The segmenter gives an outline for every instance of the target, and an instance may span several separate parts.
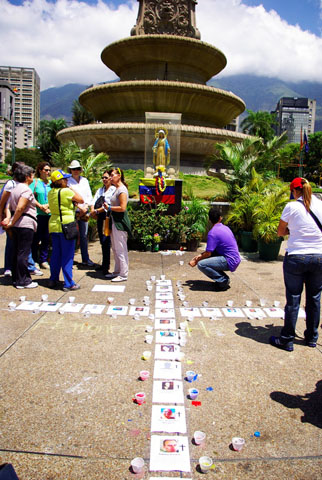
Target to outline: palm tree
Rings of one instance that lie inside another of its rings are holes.
[[[57,133],[68,126],[64,118],[58,118],[60,119],[45,120],[41,120],[40,122],[39,137],[38,135],[37,145],[41,152],[43,157],[46,161],[50,161],[53,152],[58,152],[60,147],[60,143],[57,137]]]
[[[82,106],[78,100],[74,100],[72,107],[72,118],[73,124],[74,126],[87,124],[94,123],[95,119],[93,115],[87,110]]]
[[[265,144],[274,137],[275,133],[271,125],[277,124],[276,118],[275,114],[271,114],[265,111],[261,111],[255,112],[251,110],[247,110],[248,116],[241,122],[242,132],[262,138]]]

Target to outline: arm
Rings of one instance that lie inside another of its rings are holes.
[[[10,196],[10,191],[3,191],[0,203],[0,219],[1,221],[4,217],[4,213],[5,207]]]
[[[280,237],[282,237],[288,235],[289,235],[288,223],[282,220],[280,220],[277,231],[277,235]]]
[[[119,199],[120,205],[118,206],[111,206],[109,207],[107,203],[104,203],[105,208],[112,211],[117,212],[125,212],[127,207],[127,196],[124,192],[119,195]]]
[[[81,196],[73,186],[70,186],[66,188],[68,188],[74,192],[74,196],[72,198],[72,202],[79,204],[80,202],[80,204],[84,203],[83,197]]]
[[[211,256],[211,252],[207,251],[204,252],[194,257],[189,263],[190,266],[192,267],[196,266],[198,262],[206,258],[209,258]]]
[[[9,222],[4,228],[7,229],[14,226],[15,224],[19,219],[27,207],[30,201],[29,199],[24,197],[20,197],[14,215]]]

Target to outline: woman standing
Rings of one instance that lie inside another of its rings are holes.
[[[306,329],[304,333],[305,344],[310,347],[316,347],[318,336],[318,328],[320,320],[320,301],[322,286],[322,202],[313,196],[311,186],[306,179],[298,177],[293,180],[290,185],[291,194],[297,201],[288,203],[283,211],[277,232],[278,236],[284,236],[289,234],[287,249],[283,265],[284,280],[286,291],[286,301],[284,323],[280,337],[271,336],[270,343],[274,346],[287,351],[293,351],[293,343],[295,335],[295,331],[303,286],[305,285],[306,299]]]
[[[106,278],[110,279],[114,282],[126,281],[128,276],[129,263],[128,260],[127,239],[128,235],[131,231],[131,226],[127,211],[128,195],[128,190],[124,178],[124,172],[119,168],[111,170],[111,182],[116,188],[111,199],[110,205],[106,202],[103,204],[107,213],[111,212],[112,221],[111,238],[112,248],[115,262],[114,271],[112,274],[107,274]]]
[[[102,265],[95,269],[98,270],[102,270],[104,275],[109,274],[110,262],[110,247],[111,243],[109,230],[110,226],[108,222],[110,222],[110,218],[104,208],[104,203],[109,205],[112,196],[116,189],[116,187],[111,184],[111,176],[112,170],[108,171],[106,170],[102,176],[103,186],[96,191],[91,208],[91,216],[97,220],[97,226],[102,252]]]
[[[67,224],[73,222],[75,218],[75,214],[74,203],[81,205],[84,201],[80,194],[75,191],[73,187],[67,187],[67,179],[71,176],[61,170],[55,170],[51,175],[51,189],[48,195],[49,207],[51,212],[51,216],[49,222],[49,230],[52,240],[52,253],[50,265],[51,274],[49,288],[54,288],[58,286],[60,270],[62,269],[64,280],[64,284],[63,291],[72,291],[77,290],[81,287],[73,281],[72,271],[75,248],[75,240],[67,240],[62,231],[62,223]],[[61,223],[60,216],[63,218]]]
[[[76,211],[78,219],[77,221],[79,230],[80,246],[81,251],[82,265],[92,267],[96,264],[89,258],[88,249],[88,241],[87,237],[88,231],[88,217],[87,215],[89,207],[93,201],[91,190],[87,178],[81,176],[82,168],[80,164],[77,160],[73,160],[68,167],[68,170],[71,174],[68,180],[68,187],[72,186],[82,197],[84,200],[82,204],[78,205],[77,211]]]
[[[48,259],[49,239],[49,225],[50,211],[48,201],[48,194],[51,188],[50,183],[50,178],[51,168],[49,163],[44,161],[39,163],[36,169],[35,176],[36,177],[30,187],[35,196],[37,211],[37,230],[34,236],[32,247],[32,256],[35,262],[39,264],[40,268],[49,269]]]
[[[33,237],[37,227],[35,198],[29,187],[33,180],[33,168],[23,165],[15,170],[15,179],[17,183],[15,187],[10,193],[9,207],[11,214],[11,218],[8,217],[3,221],[4,227],[7,231],[12,233],[12,246],[13,250],[12,265],[12,275],[13,285],[18,289],[38,287],[38,283],[32,281],[28,267],[28,257],[30,253]]]

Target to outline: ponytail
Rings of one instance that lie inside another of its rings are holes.
[[[305,178],[301,178],[301,187],[296,188],[296,190],[301,192],[303,200],[304,205],[307,211],[309,212],[310,210],[311,201],[312,197],[312,189],[310,184]]]

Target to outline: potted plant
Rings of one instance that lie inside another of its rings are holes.
[[[158,233],[154,233],[153,238],[153,245],[152,249],[154,252],[158,252],[159,250],[161,239],[160,235]]]
[[[277,236],[277,230],[282,211],[289,200],[289,191],[288,186],[279,181],[270,182],[270,190],[268,187],[262,196],[260,204],[257,207],[255,214],[256,220],[253,232],[254,236],[258,241],[259,258],[266,261],[277,260],[283,238]]]
[[[201,240],[207,229],[208,223],[208,216],[209,206],[203,202],[203,200],[196,198],[190,190],[190,200],[184,203],[182,211],[183,233],[183,238],[186,244],[187,250],[192,251],[196,251],[199,245]]]

